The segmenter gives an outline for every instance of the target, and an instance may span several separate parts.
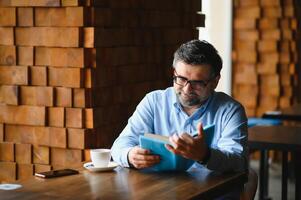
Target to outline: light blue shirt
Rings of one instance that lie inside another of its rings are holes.
[[[146,133],[152,133],[169,136],[175,133],[180,134],[184,132],[191,134],[197,133],[197,123],[202,122],[203,126],[215,124],[215,128],[214,137],[211,146],[211,156],[206,166],[208,169],[222,172],[227,171],[242,171],[247,169],[247,119],[244,109],[241,104],[236,101],[229,96],[221,92],[214,92],[205,103],[190,116],[185,113],[177,99],[174,89],[171,87],[164,90],[159,90],[148,93],[139,104],[131,117],[129,118],[128,123],[120,135],[115,141],[112,147],[112,156],[115,162],[125,167],[129,167],[127,155],[130,149],[135,146],[139,145],[139,135]],[[192,167],[205,167],[196,162]]]

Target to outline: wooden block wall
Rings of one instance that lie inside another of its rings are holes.
[[[245,106],[248,116],[260,116],[266,111],[287,107],[293,103],[296,99],[294,92],[298,83],[297,80],[296,66],[298,62],[297,44],[297,40],[296,36],[298,31],[297,23],[298,19],[295,10],[296,6],[293,0],[238,0],[234,2],[233,51],[233,96],[237,99]]]
[[[104,1],[80,0],[7,0],[0,2],[0,182],[30,177],[34,172],[73,166],[81,166],[82,162],[89,159],[89,153],[88,149],[102,147],[110,148],[113,142],[126,123],[128,118],[137,104],[148,91],[168,86],[171,82],[170,76],[173,52],[182,43],[198,37],[197,27],[204,26],[204,15],[200,14],[201,0],[167,0],[163,1],[117,0]]]
[[[297,29],[300,30],[301,24],[300,25],[301,13],[301,2],[299,1],[295,1],[295,11],[298,21],[294,22],[294,26],[297,26]],[[297,101],[300,102],[301,102],[301,81],[299,81],[297,84],[296,90],[292,93],[296,96],[297,96]],[[296,70],[295,73],[298,74],[297,79],[299,80],[301,80],[301,66],[300,68],[301,63],[301,59],[298,59],[297,68],[293,70]],[[300,44],[301,40],[301,35],[299,30],[298,32],[295,36],[296,40],[297,40],[296,44]],[[301,57],[301,53],[300,46],[297,45],[293,47],[298,49],[298,52],[297,57],[299,58]]]

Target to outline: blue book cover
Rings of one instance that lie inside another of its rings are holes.
[[[161,159],[160,163],[159,163],[149,169],[156,171],[184,171],[191,167],[194,163],[195,161],[191,160],[175,154],[171,152],[165,148],[165,144],[170,144],[169,140],[167,136],[165,136],[154,134],[145,133],[145,134],[140,136],[139,139],[141,149],[142,148],[151,150],[152,154],[159,155]],[[204,132],[205,140],[206,144],[210,147],[213,139],[214,131],[214,125],[210,125],[205,127],[204,128]]]

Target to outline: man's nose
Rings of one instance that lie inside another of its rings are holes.
[[[192,91],[193,90],[192,86],[190,82],[185,82],[187,83],[183,86],[183,90],[186,91]]]

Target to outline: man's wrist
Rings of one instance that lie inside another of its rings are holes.
[[[206,165],[208,162],[211,156],[211,150],[212,149],[208,148],[206,154],[202,160],[197,162],[201,164],[203,165]]]
[[[127,160],[129,168],[134,168],[134,167],[130,161],[129,156],[129,152],[130,154],[131,149],[130,149],[127,154]]]

